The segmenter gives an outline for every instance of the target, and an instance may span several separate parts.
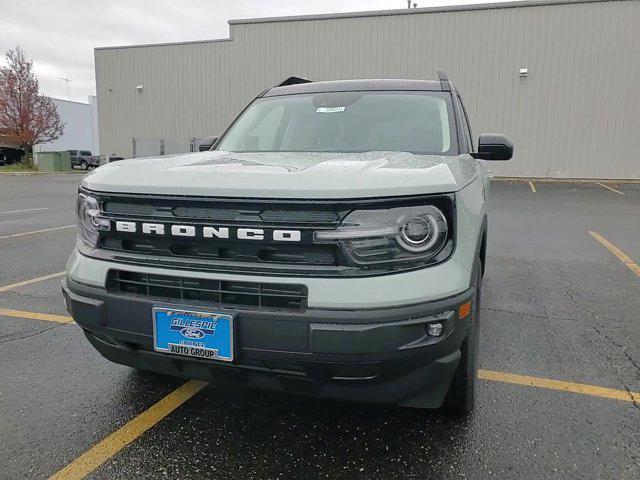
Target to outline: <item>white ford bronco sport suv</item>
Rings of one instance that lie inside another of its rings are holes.
[[[481,281],[486,259],[488,179],[480,160],[508,160],[514,147],[501,135],[481,135],[476,149],[460,96],[442,71],[438,81],[400,80],[363,80],[314,82],[294,77],[258,95],[207,151],[166,157],[137,159],[104,165],[83,179],[77,198],[78,231],[77,246],[69,259],[63,287],[67,308],[95,348],[107,359],[139,369],[227,384],[234,384],[321,397],[467,412],[473,408],[477,375]]]

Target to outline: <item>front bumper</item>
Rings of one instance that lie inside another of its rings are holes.
[[[61,283],[67,308],[94,347],[109,360],[137,368],[178,376],[285,392],[357,401],[365,401],[436,409],[442,402],[460,358],[460,346],[467,332],[471,316],[461,319],[457,315],[459,305],[473,299],[473,289],[443,300],[402,307],[350,310],[309,309],[303,313],[215,309],[236,314],[235,360],[232,364],[158,353],[153,350],[152,307],[170,304],[161,300],[110,293],[103,289],[80,284],[68,278]],[[427,336],[424,329],[431,321],[444,324],[444,335],[436,338]],[[196,302],[170,306],[207,309],[212,307]]]

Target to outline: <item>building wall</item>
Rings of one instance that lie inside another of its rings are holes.
[[[91,114],[91,125],[93,144],[93,149],[91,150],[94,155],[98,155],[104,152],[100,152],[99,138],[98,119],[97,102],[97,98],[95,95],[91,95],[88,97]]]
[[[9,140],[10,139],[1,135],[0,136],[0,147],[20,148],[18,144],[14,142]]]
[[[40,144],[34,147],[34,152],[49,151],[61,151],[73,149],[90,150],[94,155],[98,155],[98,149],[97,138],[94,134],[94,127],[95,109],[89,104],[52,98],[62,122],[66,124],[64,129],[64,133],[59,139],[52,142]]]
[[[435,78],[437,69],[445,69],[463,95],[476,136],[483,131],[507,133],[517,148],[513,161],[491,165],[495,175],[584,178],[640,178],[640,166],[634,132],[640,131],[640,34],[640,1],[615,0],[522,5],[523,2],[458,8],[391,11],[374,14],[298,17],[283,19],[230,21],[231,39],[190,43],[96,49],[95,56],[101,143],[103,150],[129,157],[132,153],[132,138],[191,138],[220,133],[237,112],[260,91],[293,74],[319,80],[354,78]],[[519,78],[519,68],[529,68],[528,78]]]

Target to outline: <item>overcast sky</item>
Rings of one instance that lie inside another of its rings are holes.
[[[210,0],[0,0],[0,54],[19,44],[33,61],[43,94],[59,98],[68,98],[65,83],[60,77],[71,79],[70,87],[72,100],[86,102],[87,96],[95,93],[93,47],[225,38],[229,36],[228,19],[387,9],[406,8],[406,0]],[[411,0],[421,7],[476,3],[486,3],[486,0]],[[0,65],[7,64],[2,54]]]

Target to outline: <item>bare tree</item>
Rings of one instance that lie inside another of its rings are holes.
[[[33,71],[33,62],[26,58],[23,50],[18,46],[6,52],[7,66],[0,68],[0,134],[9,140],[22,146],[26,153],[26,157],[30,162],[33,145],[53,141],[61,137],[65,126],[61,121],[54,103],[50,98],[39,94],[39,83]]]

